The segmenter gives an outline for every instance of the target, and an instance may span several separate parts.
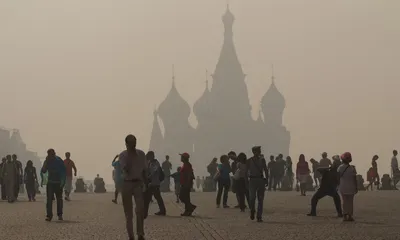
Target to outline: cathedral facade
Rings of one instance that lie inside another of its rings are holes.
[[[252,109],[249,101],[249,97],[244,73],[236,52],[233,39],[233,24],[235,19],[228,7],[222,18],[225,30],[223,43],[219,59],[212,77],[213,81],[211,86],[207,83],[202,95],[195,103],[192,108],[180,95],[175,85],[175,79],[173,78],[171,89],[164,100],[154,112],[153,127],[149,149],[155,151],[160,158],[164,155],[170,155],[174,160],[178,153],[186,152],[190,153],[194,164],[202,167],[214,157],[218,157],[231,151],[250,153],[251,147],[257,145],[262,147],[265,155],[282,153],[285,157],[289,155],[290,135],[283,123],[283,112],[285,108],[285,99],[276,87],[274,76],[268,90],[262,98],[258,119],[253,119],[251,113]],[[199,123],[196,128],[192,127],[188,120],[192,109]],[[164,127],[164,135],[158,121],[160,120]]]

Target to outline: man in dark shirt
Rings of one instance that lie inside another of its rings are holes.
[[[15,165],[17,169],[17,178],[15,183],[15,187],[14,191],[15,195],[15,200],[17,200],[21,186],[21,184],[23,184],[22,178],[23,176],[23,169],[22,164],[18,159],[17,155],[15,154],[13,154],[12,157],[13,162]]]
[[[257,214],[257,221],[262,222],[263,207],[265,188],[268,184],[268,170],[264,156],[261,153],[261,146],[256,146],[252,148],[253,156],[247,162],[247,166],[249,177],[249,195],[250,201],[249,200],[250,213],[250,219],[254,221],[255,215],[255,203],[256,197],[258,201]]]
[[[3,200],[7,200],[6,189],[5,181],[4,180],[2,175],[0,173],[1,193],[1,199]],[[2,172],[6,162],[6,158],[2,158],[2,161],[0,165],[0,172]]]
[[[190,162],[189,163],[190,155],[187,153],[182,153],[184,154],[180,154],[183,165],[181,168],[180,175],[180,182],[181,186],[180,193],[180,199],[185,205],[185,209],[184,213],[181,214],[181,216],[191,216],[194,211],[197,207],[191,203],[190,195],[192,187],[193,187],[194,174],[192,166]]]
[[[338,217],[342,217],[341,199],[337,191],[338,181],[338,174],[337,169],[341,163],[340,164],[340,160],[335,160],[330,168],[322,168],[316,169],[321,172],[322,177],[319,189],[317,191],[313,196],[311,200],[311,212],[307,216],[316,216],[316,208],[319,200],[326,196],[330,196],[333,198],[335,205],[337,211]]]
[[[66,168],[62,159],[57,156],[54,149],[50,149],[46,152],[48,154],[43,164],[41,171],[43,173],[48,173],[48,181],[46,187],[46,192],[47,198],[46,207],[47,213],[46,217],[46,221],[51,221],[53,216],[52,206],[53,200],[53,196],[56,195],[57,206],[57,210],[58,220],[63,220],[63,201],[62,196],[63,190],[66,180]]]
[[[269,175],[269,183],[268,190],[271,191],[272,187],[276,192],[276,177],[277,173],[276,168],[276,163],[275,158],[272,154],[270,157],[270,162],[268,163]]]

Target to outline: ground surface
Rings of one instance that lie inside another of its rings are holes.
[[[249,220],[248,213],[241,213],[236,209],[216,209],[214,202],[214,193],[193,193],[193,202],[199,206],[194,218],[183,218],[179,216],[182,207],[174,202],[174,197],[170,194],[163,194],[167,206],[168,216],[164,217],[149,216],[145,223],[145,230],[147,239],[177,239],[181,240],[210,239],[220,240],[224,239],[241,240],[264,239],[277,239],[281,240],[294,239],[336,239],[385,240],[400,239],[400,191],[381,191],[377,192],[361,192],[356,198],[356,223],[342,223],[341,219],[336,219],[332,200],[328,197],[320,202],[318,216],[313,218],[305,216],[309,209],[310,196],[304,197],[298,196],[298,192],[280,192],[268,193],[265,202],[264,223],[257,223]],[[44,221],[44,215],[45,205],[43,195],[38,197],[38,202],[28,202],[22,197],[19,202],[12,204],[5,202],[0,202],[0,240],[10,240],[40,239],[53,240],[79,240],[100,239],[109,240],[127,239],[122,206],[111,203],[112,194],[73,194],[73,201],[65,203],[64,223],[55,221],[49,223]],[[150,213],[157,211],[157,204],[152,204]],[[234,205],[234,197],[231,193],[229,204]]]

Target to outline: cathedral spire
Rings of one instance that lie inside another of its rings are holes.
[[[158,113],[156,107],[153,112],[153,125],[150,142],[149,146],[149,150],[158,152],[158,153],[162,152],[163,140],[164,140],[162,134],[158,119]]]

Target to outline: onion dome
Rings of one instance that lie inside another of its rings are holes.
[[[224,15],[222,16],[222,20],[225,25],[233,25],[233,23],[235,19],[234,15],[232,13],[229,8],[229,5],[227,5],[226,11]]]
[[[264,114],[271,112],[272,109],[281,110],[282,112],[286,105],[284,96],[281,93],[277,88],[275,84],[274,77],[272,77],[272,82],[269,88],[263,97],[261,101],[262,107]]]
[[[178,117],[181,118],[185,118],[187,119],[190,115],[191,111],[190,106],[182,97],[179,93],[177,89],[176,89],[174,77],[173,76],[173,80],[171,89],[165,99],[160,105],[158,109],[158,113],[161,118],[164,118],[170,116],[174,116],[174,118]]]
[[[275,84],[274,77],[272,77],[272,82],[269,88],[263,97],[261,101],[262,106],[262,110],[264,114],[264,122],[269,125],[274,126],[281,126],[283,123],[283,112],[285,108],[285,101],[284,97],[277,88]]]
[[[196,116],[199,117],[203,116],[209,113],[210,111],[211,104],[210,99],[210,91],[208,85],[208,81],[206,81],[206,87],[202,95],[195,103],[193,107],[193,111]]]

